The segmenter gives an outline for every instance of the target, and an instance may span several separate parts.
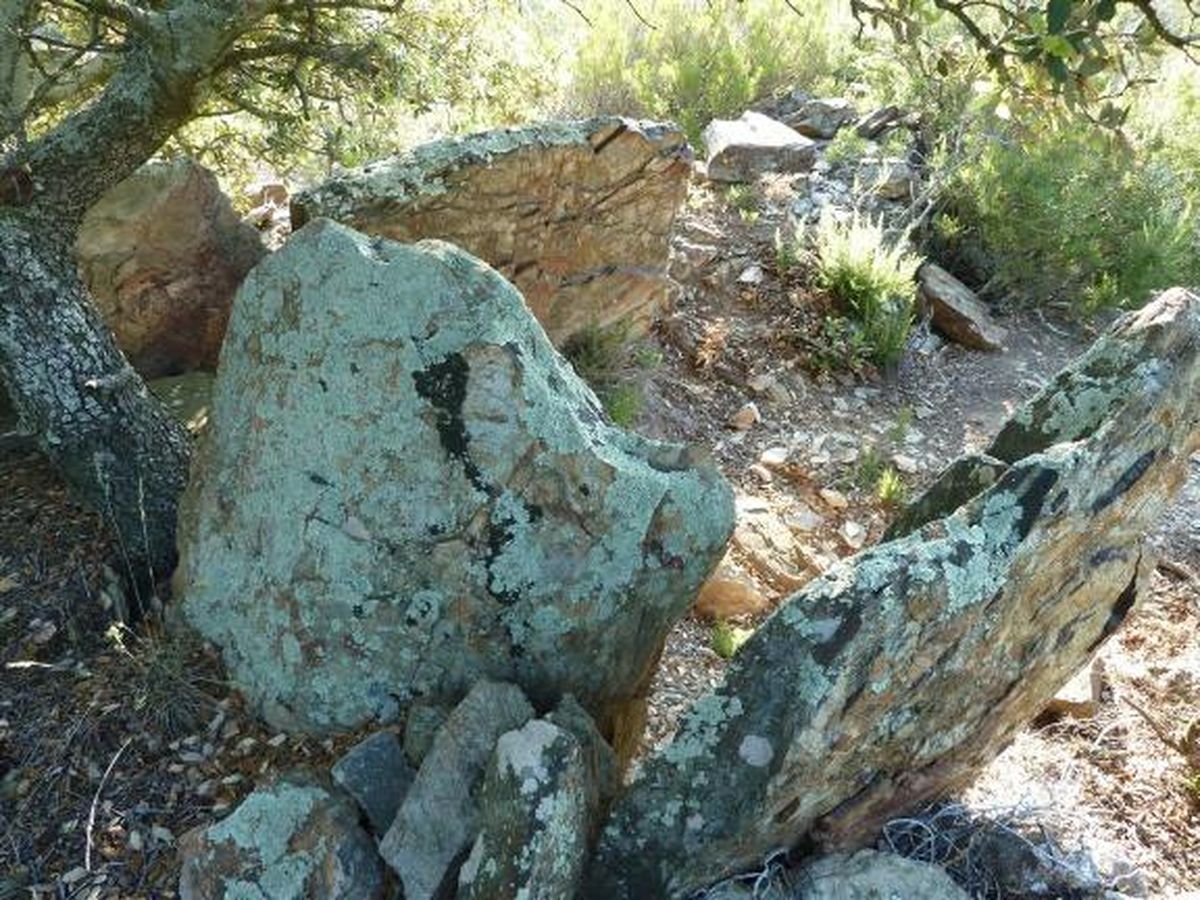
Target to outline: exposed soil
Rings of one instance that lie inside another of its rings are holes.
[[[644,402],[636,426],[648,435],[708,446],[739,494],[739,532],[725,565],[774,605],[829,564],[879,537],[903,492],[912,497],[951,459],[986,442],[1007,415],[1095,337],[1092,330],[1030,312],[1009,313],[1007,351],[988,355],[945,344],[920,327],[899,370],[886,376],[862,365],[848,372],[836,349],[822,346],[821,323],[831,304],[811,289],[802,263],[781,269],[772,245],[790,195],[787,181],[761,183],[743,215],[720,192],[696,187],[680,226],[682,292],[673,315],[632,358],[625,377],[640,384]],[[94,515],[76,505],[35,452],[0,439],[0,823],[0,897],[174,897],[179,874],[174,840],[190,827],[218,819],[267,774],[296,765],[326,766],[355,736],[327,741],[273,734],[246,714],[211,651],[167,636],[154,624],[107,635],[115,578],[104,562],[121,559]],[[1145,604],[1103,649],[1106,687],[1096,715],[1025,731],[961,800],[965,808],[1044,826],[1060,848],[1082,848],[1109,884],[1137,897],[1200,888],[1200,784],[1177,748],[1189,723],[1200,720],[1200,591],[1191,573],[1200,571],[1200,474],[1198,470],[1154,537],[1166,561]],[[647,747],[666,741],[687,705],[718,681],[726,662],[712,650],[712,624],[690,616],[672,632],[653,691]],[[752,401],[762,419],[746,428],[730,428],[731,417]],[[881,500],[879,479],[886,469],[903,485]],[[736,620],[751,629],[766,612]],[[976,886],[978,896],[1005,896],[1002,892]]]

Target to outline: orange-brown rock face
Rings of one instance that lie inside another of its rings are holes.
[[[692,155],[682,133],[673,126],[606,117],[579,122],[556,122],[438,141],[332,179],[295,197],[292,204],[293,228],[324,215],[367,233],[409,242],[431,237],[450,241],[488,262],[519,289],[533,313],[558,347],[584,328],[627,320],[635,330],[644,330],[669,295],[668,240],[676,212],[685,196]]]
[[[188,159],[149,164],[104,195],[86,216],[75,247],[80,273],[129,362],[146,378],[215,368],[235,293],[246,273],[266,252],[254,230],[240,222],[212,173]]]

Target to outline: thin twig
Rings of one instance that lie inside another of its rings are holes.
[[[93,797],[91,804],[86,831],[85,858],[85,868],[88,872],[92,871],[91,855],[93,840],[93,832],[97,808],[100,797],[112,772],[123,753],[134,739],[130,736],[122,745],[111,759],[104,773]]]

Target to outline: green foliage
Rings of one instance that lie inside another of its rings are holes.
[[[826,160],[835,165],[855,162],[867,154],[869,146],[869,141],[860,135],[852,128],[847,127],[840,130],[825,148],[824,153]]]
[[[731,659],[753,634],[753,630],[734,626],[723,620],[719,620],[713,625],[711,635],[711,645],[714,652],[723,659]]]
[[[874,361],[884,367],[894,366],[902,356],[912,322],[916,293],[914,277],[922,259],[885,237],[881,224],[872,222],[856,214],[843,221],[831,215],[823,215],[816,232],[817,284],[831,295],[860,325],[863,338]]]
[[[735,184],[728,187],[726,191],[726,200],[729,205],[738,212],[739,216],[743,222],[752,223],[759,217],[758,202],[752,185],[746,184]]]
[[[889,466],[880,473],[876,483],[876,494],[880,502],[887,506],[896,507],[904,504],[907,497],[907,487],[902,478],[896,470]]]
[[[1155,291],[1175,284],[1193,284],[1200,275],[1197,259],[1197,224],[1189,189],[1167,164],[1148,160],[1121,137],[1076,125],[1070,128],[1011,131],[1003,137],[987,136],[974,162],[962,168],[951,190],[953,229],[971,231],[989,251],[999,283],[1016,297],[1030,303],[1065,299],[1085,313],[1105,306],[1139,306]]]
[[[753,4],[727,0],[659,0],[636,4],[645,21],[639,21],[623,3],[609,3],[593,19],[593,25],[579,49],[575,67],[572,105],[585,111],[636,114],[678,121],[694,144],[699,146],[702,129],[714,118],[737,116],[758,98],[800,85],[809,90],[821,90],[849,59],[851,30],[843,6],[828,0],[804,4],[803,14],[797,14],[782,0],[761,0]]]
[[[619,426],[627,428],[633,425],[642,409],[643,399],[641,390],[628,371],[630,361],[643,368],[655,365],[661,361],[661,355],[651,348],[629,345],[629,323],[623,322],[604,327],[593,324],[571,338],[563,348],[563,353],[581,377],[592,387],[612,421]]]
[[[888,469],[887,465],[881,452],[873,445],[867,445],[861,449],[851,476],[852,483],[861,490],[874,489]]]
[[[785,238],[781,230],[777,228],[774,235],[774,255],[776,271],[780,274],[786,274],[794,270],[800,265],[802,256],[799,250],[799,243],[794,235],[789,238]]]

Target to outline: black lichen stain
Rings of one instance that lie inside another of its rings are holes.
[[[481,472],[469,455],[469,438],[462,415],[462,407],[465,400],[470,366],[460,354],[455,353],[421,371],[413,372],[412,376],[417,393],[432,405],[436,414],[435,426],[442,446],[447,456],[460,462],[468,479],[476,489],[488,494],[488,486]]]
[[[1012,492],[1021,512],[1015,528],[1017,541],[1025,539],[1033,528],[1033,524],[1042,513],[1049,494],[1059,479],[1059,473],[1052,469],[1040,467],[1012,469],[1002,480],[1002,486]]]
[[[859,609],[851,609],[842,619],[834,633],[827,641],[814,646],[811,652],[816,662],[822,666],[828,666],[842,649],[853,639],[860,629],[862,624],[862,615]]]
[[[489,593],[503,605],[511,605],[520,600],[520,592],[510,589],[497,589],[495,582],[495,575],[492,570],[495,561],[513,538],[512,528],[514,520],[507,516],[501,520],[489,522],[487,532],[487,549],[484,563],[487,574],[487,588]]]
[[[1152,449],[1147,451],[1130,465],[1114,484],[1093,503],[1092,514],[1098,513],[1114,502],[1134,485],[1146,472],[1157,457],[1158,453],[1157,449]]]

